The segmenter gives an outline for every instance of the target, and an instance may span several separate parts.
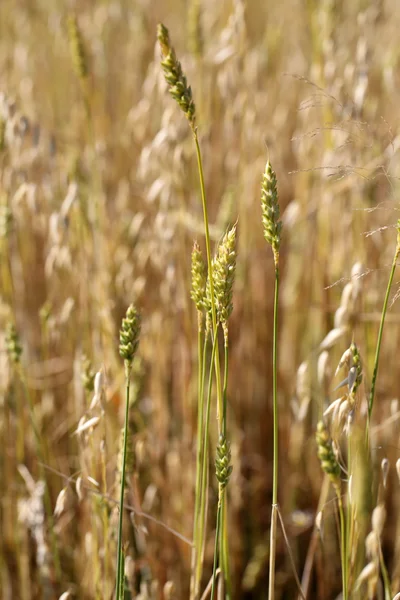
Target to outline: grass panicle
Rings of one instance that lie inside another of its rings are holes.
[[[262,194],[261,198],[262,216],[263,229],[265,239],[272,248],[275,262],[277,265],[279,258],[279,252],[280,248],[282,223],[280,220],[280,210],[278,198],[277,184],[277,180],[275,172],[272,168],[270,161],[268,159],[262,179]]]
[[[78,23],[77,16],[72,13],[68,15],[67,23],[68,37],[70,48],[70,52],[75,73],[78,78],[81,82],[85,82],[88,78],[89,72],[88,60],[81,31]]]
[[[191,261],[191,270],[192,282],[191,297],[195,305],[198,312],[201,313],[204,311],[206,304],[206,297],[207,269],[199,246],[197,242],[195,242],[192,250]]]
[[[188,85],[186,77],[183,72],[181,65],[176,56],[174,48],[171,46],[168,29],[162,24],[158,24],[157,37],[160,45],[162,56],[162,61],[161,63],[166,81],[169,87],[169,91],[172,97],[176,100],[189,122],[192,129],[195,130],[195,105],[192,96],[191,87]]]

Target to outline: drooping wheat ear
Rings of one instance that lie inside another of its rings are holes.
[[[6,349],[11,361],[16,365],[19,365],[22,353],[22,347],[20,341],[20,339],[15,326],[13,323],[9,323],[6,329]]]
[[[191,293],[191,297],[199,313],[202,313],[206,306],[206,294],[207,272],[206,266],[199,246],[197,242],[195,242],[192,250],[191,261],[192,288]]]
[[[188,120],[192,129],[195,130],[195,105],[192,96],[192,92],[190,86],[188,86],[186,77],[183,72],[180,62],[177,60],[174,48],[170,45],[169,33],[167,28],[163,24],[159,24],[157,30],[157,36],[160,46],[163,59],[161,63],[164,73],[165,78],[169,86],[169,91],[171,95],[178,103]]]
[[[75,14],[69,14],[67,23],[68,31],[68,36],[71,56],[75,72],[80,81],[82,82],[86,80],[89,72],[87,56],[84,45],[82,34],[78,24],[77,18]]]
[[[93,368],[91,360],[85,354],[82,359],[82,367],[81,378],[84,389],[89,393],[93,392],[94,388],[95,372]]]
[[[320,460],[322,469],[329,477],[334,485],[337,486],[340,484],[340,478],[341,468],[333,450],[332,443],[327,429],[322,420],[317,424],[316,439],[318,456]]]
[[[214,289],[217,317],[217,323],[226,324],[231,314],[233,307],[232,301],[234,280],[236,267],[236,224],[232,228],[227,231],[218,248],[217,253],[213,260],[213,275]],[[208,280],[207,285],[207,306],[211,307],[211,290]]]
[[[216,466],[216,476],[222,490],[225,489],[229,481],[230,476],[232,472],[233,468],[230,463],[231,463],[231,454],[230,445],[225,436],[221,434],[219,438],[219,442],[216,451],[215,468]]]
[[[201,0],[191,0],[188,10],[188,38],[190,51],[197,57],[201,57],[203,53],[204,43],[202,26],[201,21]]]
[[[132,474],[134,470],[135,462],[135,456],[132,436],[130,433],[129,423],[126,434],[127,437],[126,442],[125,475],[123,484],[125,489],[127,487],[126,478],[126,474]],[[118,471],[120,479],[120,483],[122,484],[123,457],[123,453],[125,445],[125,431],[122,427],[120,438],[120,448],[118,458]]]
[[[262,219],[264,230],[264,236],[267,242],[271,245],[274,256],[275,265],[278,265],[282,223],[280,220],[280,212],[278,198],[276,175],[268,159],[263,176],[262,183],[261,208],[262,206]]]
[[[122,320],[122,324],[120,332],[120,337],[119,352],[121,357],[124,358],[126,367],[130,369],[139,344],[139,340],[141,327],[141,317],[134,305],[130,305],[127,310],[126,317]]]

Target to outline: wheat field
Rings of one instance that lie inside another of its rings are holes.
[[[0,598],[4,600],[137,598],[141,600],[210,598],[214,569],[218,599],[394,600],[400,598],[400,530],[399,275],[395,267],[400,251],[399,212],[400,142],[396,95],[400,90],[400,8],[396,0],[282,0],[282,4],[257,0],[136,0],[0,0]],[[222,318],[218,284],[205,266],[193,271],[193,261],[211,249],[216,273],[228,255],[229,277],[220,284],[229,298]],[[122,541],[123,592],[116,591],[118,540]],[[140,312],[140,343],[133,339],[128,325]],[[202,544],[193,518],[204,507]],[[171,99],[171,77],[177,78],[185,90]],[[194,271],[205,284],[197,305]],[[207,202],[209,239],[205,238],[203,197]],[[178,57],[187,81],[168,63]],[[210,396],[209,429],[203,407],[208,389]],[[128,336],[133,353],[120,351]],[[273,301],[279,280],[279,301]]]

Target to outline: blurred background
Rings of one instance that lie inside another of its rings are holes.
[[[315,425],[329,402],[336,398],[334,373],[340,356],[354,338],[363,357],[365,390],[369,389],[381,308],[396,243],[395,225],[398,217],[400,13],[397,1],[284,0],[280,2],[209,0],[79,0],[2,0],[0,4],[0,421],[0,596],[5,599],[56,598],[68,590],[72,599],[111,598],[114,584],[115,508],[112,502],[118,485],[118,452],[124,400],[124,370],[118,354],[118,331],[127,307],[133,301],[144,315],[139,355],[135,365],[131,411],[132,451],[129,504],[159,520],[161,524],[137,515],[127,526],[130,582],[139,598],[188,598],[194,496],[197,369],[197,315],[190,298],[190,253],[195,238],[205,248],[196,160],[190,127],[165,87],[156,40],[157,22],[165,23],[194,94],[213,241],[218,243],[226,228],[238,219],[238,260],[230,332],[229,422],[234,469],[229,486],[230,551],[235,598],[266,598],[272,476],[272,354],[273,258],[263,237],[260,203],[261,178],[268,156],[277,174],[283,227],[279,345],[280,461],[280,504],[298,574],[302,575],[312,535],[323,480],[314,440]],[[396,275],[384,337],[373,420],[373,457],[377,465],[386,457],[393,466],[400,454],[398,415],[398,279]],[[335,599],[340,590],[340,565],[334,518],[327,533],[314,547],[308,598]],[[383,534],[387,563],[395,592],[400,580],[400,486],[392,467],[386,497],[391,527]],[[59,497],[54,530],[62,569],[56,574],[26,393],[30,396],[42,439],[53,508]],[[283,536],[278,539],[277,598],[296,598],[297,592]],[[23,347],[21,362],[26,387],[7,357],[4,331],[14,321]],[[210,577],[217,496],[211,466],[208,541],[205,553],[204,587]],[[80,65],[73,56],[74,36],[80,35],[85,54]],[[97,400],[92,402],[94,373],[103,373]],[[217,436],[213,419],[212,449]],[[82,428],[93,417],[93,427]]]

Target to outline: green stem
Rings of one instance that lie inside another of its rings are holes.
[[[368,417],[367,440],[369,435],[369,426],[373,406],[379,361],[383,331],[389,298],[397,261],[400,251],[400,246],[397,244],[387,287],[382,311],[377,343],[373,373],[368,405]]]
[[[222,569],[224,574],[226,584],[225,588],[226,594],[226,598],[231,598],[231,582],[229,564],[228,539],[227,530],[227,497],[225,491],[224,492],[221,501],[221,522],[220,527],[221,531],[220,538],[220,553]],[[228,367],[229,362],[228,341],[228,327],[226,323],[223,324],[224,332],[224,372],[223,395],[223,408],[222,431],[225,438],[226,436],[226,432],[227,424],[226,420],[227,402]]]
[[[117,565],[116,588],[116,600],[120,600],[121,596],[121,580],[123,576],[123,565],[122,540],[123,512],[124,505],[125,485],[126,458],[127,450],[128,421],[129,413],[130,378],[130,376],[132,365],[130,362],[126,361],[125,366],[126,390],[125,423],[124,421],[124,440],[122,458],[121,481],[120,503],[119,506],[120,511],[119,518],[117,552]]]
[[[279,268],[278,257],[275,257],[275,279],[274,302],[273,335],[273,479],[272,502],[270,542],[269,582],[269,592],[268,596],[269,600],[274,600],[275,570],[276,548],[277,526],[277,519],[276,510],[278,499],[278,451],[279,447],[278,442],[278,412],[277,389],[277,346],[278,324],[279,281]]]
[[[336,489],[338,501],[340,522],[340,540],[341,554],[342,572],[342,576],[343,600],[348,600],[347,574],[346,549],[346,525],[344,513],[343,505],[341,497],[340,488]]]
[[[190,597],[194,598],[198,595],[199,584],[196,577],[196,567],[200,550],[198,543],[200,509],[202,492],[202,467],[204,454],[203,443],[204,405],[203,400],[205,368],[204,370],[205,358],[205,354],[207,346],[207,341],[203,334],[203,316],[199,311],[198,316],[198,380],[197,435],[196,477],[195,504],[193,535],[192,564],[191,584]]]
[[[206,405],[206,410],[204,426],[203,449],[204,456],[203,457],[202,472],[201,495],[200,507],[198,545],[199,549],[197,557],[196,576],[196,580],[200,586],[200,583],[202,568],[202,554],[204,545],[205,531],[205,523],[207,500],[207,483],[208,461],[208,449],[209,427],[211,406],[212,384],[212,375],[213,367],[217,346],[217,332],[214,337],[213,343],[211,360]]]
[[[224,496],[224,490],[222,490],[220,484],[219,491],[219,500],[217,512],[216,529],[215,539],[214,554],[213,571],[212,580],[211,597],[210,595],[211,600],[215,599],[214,598],[214,594],[216,581],[216,575],[218,559],[218,553],[220,532],[222,511],[223,507],[222,504],[222,500]]]
[[[347,567],[351,562],[351,550],[352,546],[351,542],[353,535],[353,507],[351,501],[351,496],[348,490],[347,496],[346,517],[346,526],[345,549],[346,580],[347,594],[349,589],[349,575]],[[350,478],[352,474],[352,443],[351,428],[350,426],[348,436],[348,451],[347,462],[348,480],[350,483]]]
[[[385,600],[391,600],[392,598],[392,593],[389,576],[388,573],[385,563],[384,559],[381,544],[379,540],[379,554],[381,571],[384,584],[385,596]]]
[[[207,207],[205,191],[204,177],[201,153],[200,146],[198,141],[197,130],[193,130],[193,134],[195,143],[201,192],[205,233],[206,248],[208,272],[210,285],[212,324],[213,336],[216,336],[217,328],[217,318],[213,277],[213,271],[211,255],[211,248],[209,230],[208,210]],[[221,425],[220,421],[223,413],[223,404],[220,367],[219,357],[219,353],[215,352],[215,369],[217,389],[219,424],[219,433],[221,433]]]

